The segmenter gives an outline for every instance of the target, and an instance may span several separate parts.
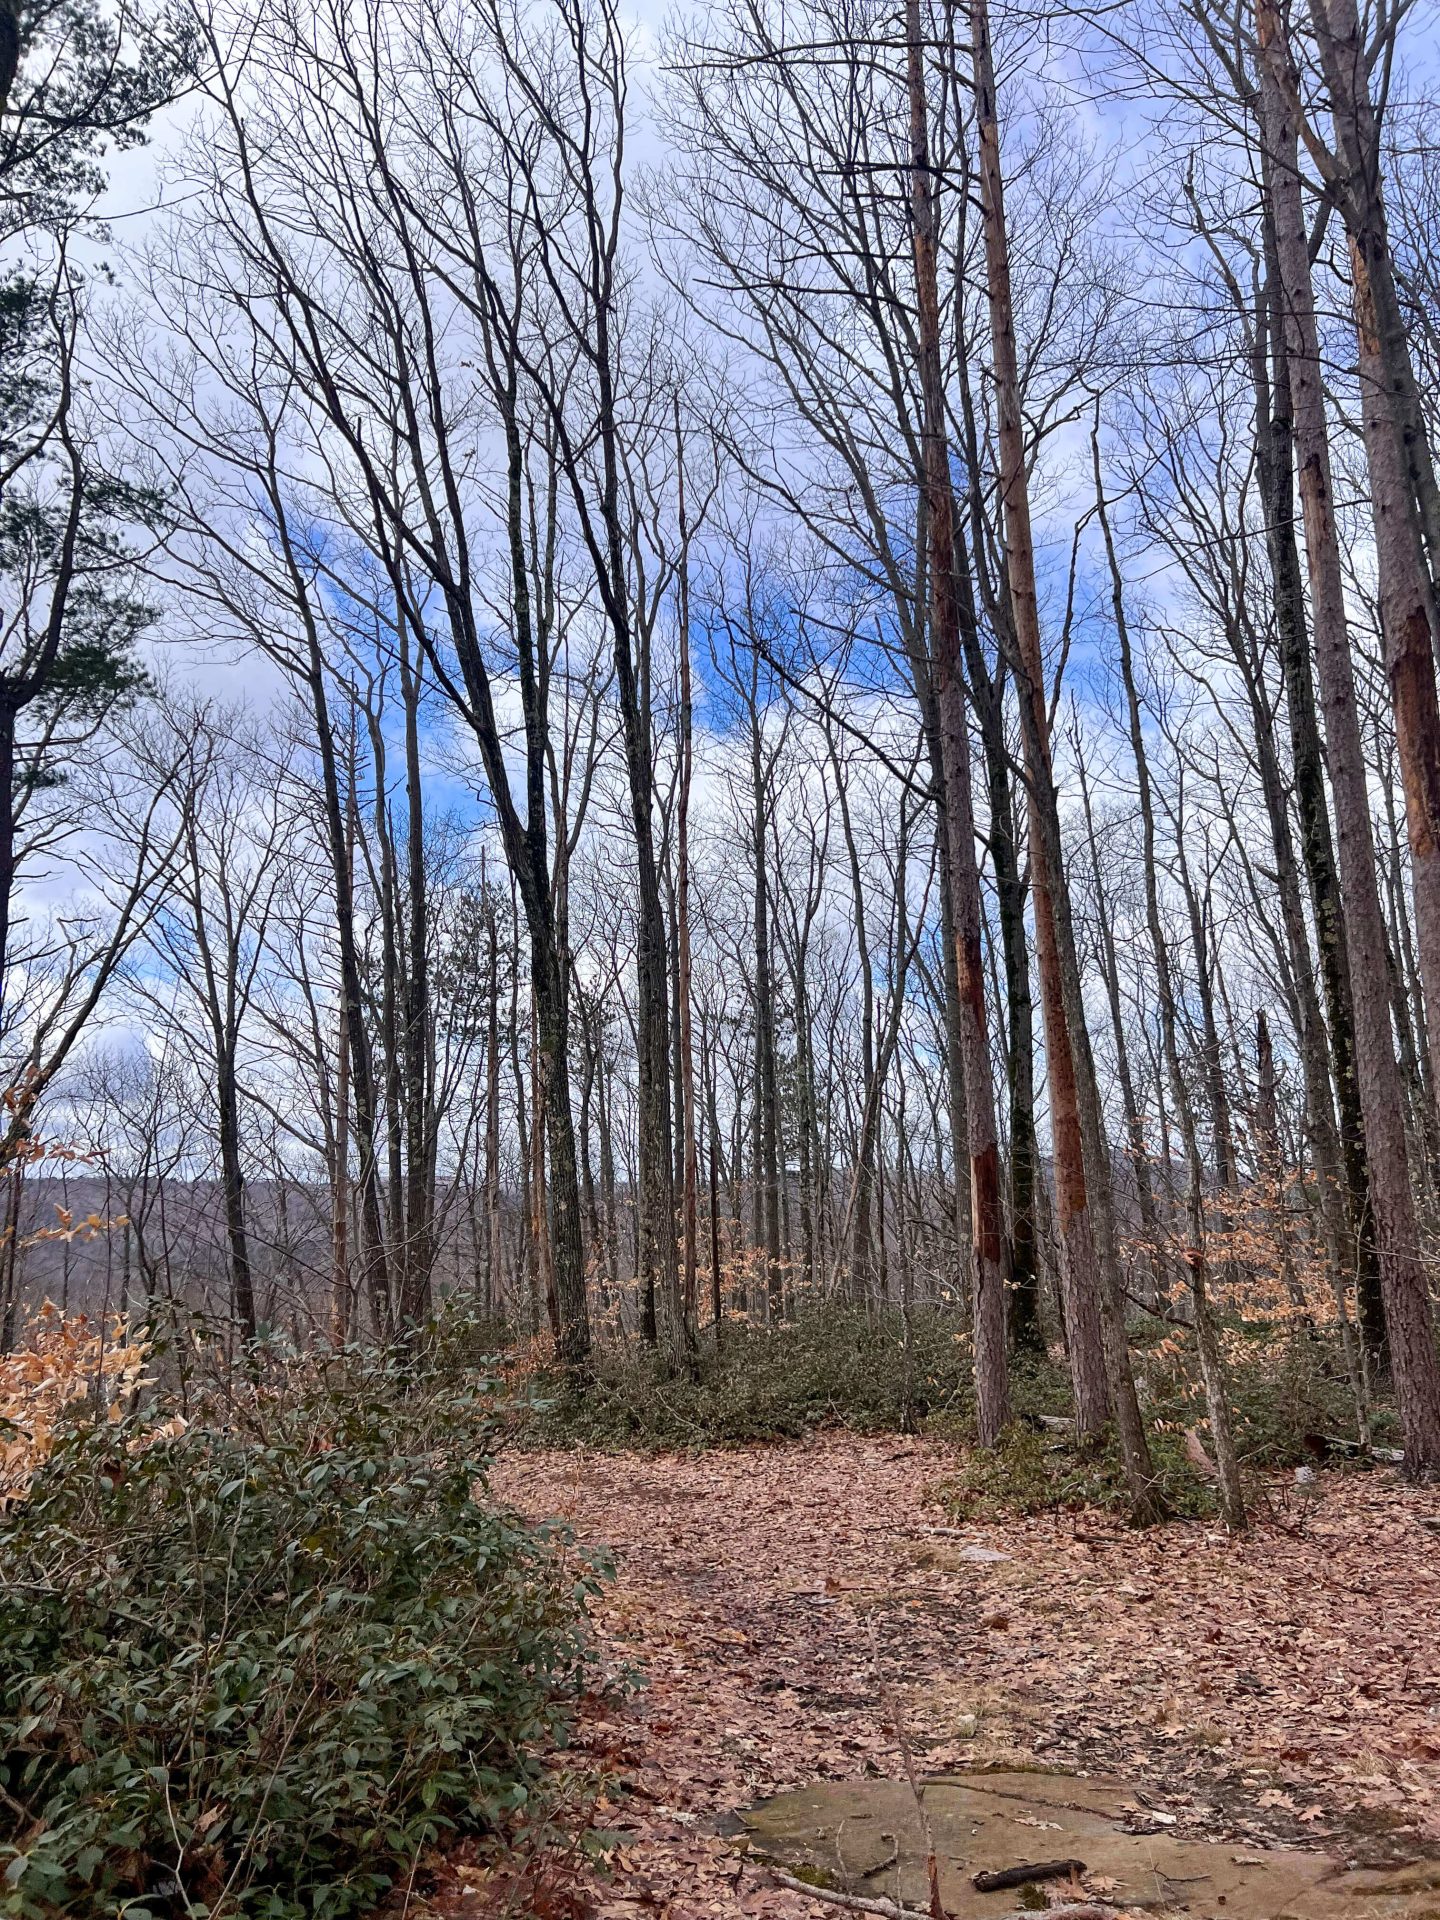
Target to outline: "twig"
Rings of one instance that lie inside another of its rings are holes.
[[[855,1895],[820,1887],[767,1864],[767,1870],[775,1881],[785,1888],[803,1893],[821,1902],[861,1912],[883,1916],[883,1920],[930,1920],[930,1916],[920,1910],[904,1907],[887,1898]]]
[[[1123,1920],[1124,1910],[1108,1903],[1087,1901],[1076,1904],[1067,1904],[1038,1910],[1045,1920]],[[1006,1915],[995,1916],[995,1920],[1036,1920],[1037,1910],[1018,1910]]]
[[[925,1803],[924,1786],[920,1780],[908,1739],[898,1699],[882,1675],[874,1620],[870,1624],[872,1663],[882,1707],[888,1714],[894,1729],[905,1773],[917,1809],[925,1850],[930,1899],[929,1920],[947,1920],[940,1893],[938,1861],[931,1824]]]
[[[882,1916],[882,1920],[932,1920],[928,1912],[902,1906],[887,1898],[856,1895],[817,1886],[774,1867],[766,1866],[770,1875],[781,1886],[808,1896],[819,1902],[855,1911]],[[1107,1903],[1083,1902],[1044,1909],[1044,1920],[1121,1920],[1123,1910]],[[994,1916],[994,1920],[1036,1920],[1035,1911],[1020,1911]]]

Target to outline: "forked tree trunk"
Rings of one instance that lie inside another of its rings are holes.
[[[1025,752],[1035,935],[1050,1096],[1057,1232],[1078,1431],[1083,1438],[1100,1433],[1109,1413],[1099,1304],[1100,1279],[1088,1199],[1072,1039],[1066,1017],[1057,923],[1057,891],[1065,883],[1056,863],[1055,803],[1019,392],[1019,381],[988,13],[984,0],[974,0],[971,10],[981,189],[999,448],[1003,530],[1016,653],[1015,670]]]

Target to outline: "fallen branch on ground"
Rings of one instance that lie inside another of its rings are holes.
[[[821,1887],[768,1865],[766,1869],[777,1883],[783,1887],[806,1895],[820,1902],[859,1912],[881,1916],[883,1920],[932,1920],[926,1911],[903,1906],[887,1898],[856,1895]],[[1043,1920],[1124,1920],[1124,1910],[1107,1903],[1088,1901],[1077,1904],[1069,1904],[1043,1909]],[[1038,1920],[1034,1912],[1016,1911],[1009,1914],[994,1916],[994,1920]]]
[[[1070,1858],[1034,1863],[1021,1863],[1005,1869],[976,1871],[972,1876],[972,1883],[978,1892],[987,1892],[1003,1890],[1040,1882],[1077,1876],[1085,1872],[1085,1863],[1077,1859]]]
[[[1107,1903],[1083,1902],[1027,1911],[1018,1910],[1006,1915],[996,1916],[996,1920],[1075,1920],[1124,1920],[1128,1910],[1119,1908]]]
[[[773,1867],[766,1868],[775,1881],[785,1888],[805,1894],[819,1901],[857,1911],[882,1916],[884,1920],[930,1920],[930,1916],[921,1910],[905,1907],[885,1897],[872,1897],[849,1894],[819,1886]]]

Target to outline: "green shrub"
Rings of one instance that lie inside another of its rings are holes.
[[[1097,1507],[1128,1513],[1130,1506],[1118,1450],[1112,1438],[1095,1450],[1081,1450],[1062,1435],[1018,1424],[1007,1430],[996,1449],[973,1449],[960,1456],[956,1472],[936,1489],[945,1505],[960,1519],[978,1519]],[[1213,1490],[1189,1463],[1174,1435],[1151,1433],[1151,1451],[1162,1498],[1171,1512],[1199,1517],[1217,1510]]]
[[[741,1444],[796,1437],[825,1426],[875,1431],[910,1429],[941,1413],[963,1419],[973,1399],[970,1346],[954,1311],[920,1310],[912,1314],[908,1338],[900,1313],[829,1306],[805,1310],[790,1324],[767,1330],[737,1321],[725,1322],[718,1346],[711,1332],[702,1336],[695,1379],[673,1376],[643,1347],[611,1345],[597,1351],[591,1380],[579,1393],[558,1382],[542,1383],[543,1402],[518,1430],[523,1444],[673,1448]]]
[[[0,1783],[0,1911],[14,1915],[338,1916],[374,1906],[439,1836],[494,1826],[528,1798],[538,1748],[556,1737],[584,1657],[580,1617],[594,1578],[560,1547],[488,1507],[482,1486],[490,1404],[480,1390],[424,1390],[406,1377],[346,1367],[339,1379],[263,1406],[264,1434],[198,1429],[146,1449],[136,1422],[69,1430],[37,1478],[28,1501],[0,1523]]]
[[[1328,1444],[1338,1442],[1343,1449],[1358,1438],[1354,1401],[1338,1339],[1328,1332],[1310,1334],[1302,1330],[1243,1327],[1227,1367],[1227,1386],[1236,1450],[1243,1466],[1265,1470],[1283,1468],[1326,1457]],[[1147,1411],[1168,1426],[1181,1429],[1204,1421],[1204,1400],[1196,1364],[1187,1344],[1179,1355],[1147,1356],[1143,1363],[1151,1395]],[[1372,1437],[1377,1444],[1399,1444],[1394,1408],[1384,1403],[1372,1411]]]

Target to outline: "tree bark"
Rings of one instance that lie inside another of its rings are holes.
[[[1283,26],[1273,0],[1257,0],[1257,18],[1270,138],[1284,132],[1284,148],[1273,156],[1272,190],[1317,664],[1334,804],[1338,863],[1347,927],[1356,1033],[1356,1062],[1370,1173],[1372,1207],[1391,1361],[1403,1430],[1406,1472],[1416,1477],[1440,1470],[1440,1361],[1436,1354],[1425,1267],[1420,1257],[1401,1089],[1388,1012],[1386,946],[1336,527],[1318,333],[1289,99],[1295,92],[1295,77]]]
[[[907,73],[911,136],[910,205],[919,327],[919,357],[923,404],[924,496],[935,697],[940,729],[950,887],[970,1163],[973,1314],[978,1417],[981,1445],[995,1446],[1011,1415],[1005,1341],[1005,1291],[1009,1278],[981,946],[982,906],[975,842],[969,742],[959,656],[959,622],[955,594],[954,521],[940,337],[936,213],[930,151],[920,0],[906,0]]]
[[[693,757],[693,713],[691,674],[688,539],[684,483],[684,444],[679,428],[679,400],[675,400],[680,554],[678,579],[679,593],[680,758],[676,832],[676,907],[677,1041],[680,1058],[680,1109],[682,1164],[682,1294],[685,1312],[693,1324],[697,1316],[698,1200],[697,1124],[691,1006],[690,870],[688,829]]]
[[[1357,1318],[1366,1347],[1377,1358],[1384,1347],[1383,1305],[1370,1218],[1369,1179],[1355,1062],[1354,1013],[1349,980],[1349,964],[1317,715],[1295,522],[1293,405],[1275,233],[1273,168],[1283,163],[1284,128],[1270,125],[1274,114],[1262,91],[1262,219],[1267,282],[1264,327],[1258,326],[1255,369],[1257,466],[1289,727],[1292,779],[1300,822],[1300,846],[1314,921],[1327,1024],[1322,1027],[1309,1007],[1315,993],[1302,957],[1310,948],[1285,885],[1284,906],[1301,1004],[1301,1038],[1306,1064],[1307,1103],[1318,1178],[1344,1180],[1342,1193],[1321,1196],[1321,1220],[1332,1219],[1343,1206],[1343,1236],[1336,1252],[1355,1277]],[[1287,854],[1288,820],[1276,826],[1277,862],[1284,882],[1294,855]],[[1269,787],[1281,784],[1272,748]],[[1333,1077],[1335,1107],[1332,1111],[1329,1086]]]
[[[1098,445],[1095,452],[1097,507],[1112,583],[1112,604],[1142,822],[1142,853],[1147,923],[1155,972],[1163,1052],[1186,1158],[1188,1242],[1185,1255],[1200,1360],[1225,1518],[1232,1530],[1243,1529],[1247,1517],[1230,1423],[1220,1348],[1209,1301],[1206,1264],[1203,1173],[1194,1108],[1179,1056],[1174,981],[1160,913],[1157,850],[1152,788],[1120,570],[1100,482]]]
[[[1311,0],[1310,11],[1329,95],[1340,176],[1338,198],[1350,244],[1363,434],[1369,470],[1384,656],[1404,787],[1420,971],[1429,1008],[1440,1007],[1440,702],[1437,698],[1434,641],[1440,618],[1430,564],[1440,564],[1440,552],[1427,557],[1427,531],[1440,543],[1440,508],[1389,243],[1378,126],[1370,94],[1365,42],[1355,0]]]
[[[486,1240],[485,1257],[485,1311],[488,1316],[502,1313],[504,1291],[500,1148],[500,1106],[499,933],[493,898],[486,888],[482,865],[482,893],[485,899],[486,981],[485,1158],[484,1167]]]
[[[763,761],[758,672],[750,687],[750,764],[753,808],[752,823],[753,936],[755,976],[757,1104],[757,1214],[763,1237],[766,1314],[772,1326],[784,1318],[781,1259],[776,1041],[768,874],[766,869],[767,827],[767,795]]]
[[[1003,531],[1016,652],[1015,669],[1025,750],[1034,921],[1050,1097],[1057,1225],[1078,1433],[1083,1439],[1099,1435],[1110,1413],[1100,1309],[1101,1280],[1088,1196],[1073,1037],[1068,1023],[1058,920],[1064,883],[1051,759],[1020,397],[993,66],[987,0],[971,0],[972,50],[999,452]]]

